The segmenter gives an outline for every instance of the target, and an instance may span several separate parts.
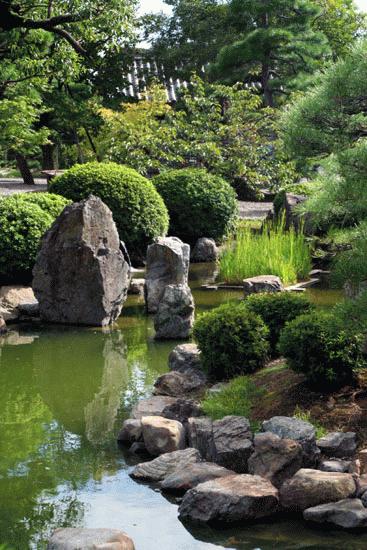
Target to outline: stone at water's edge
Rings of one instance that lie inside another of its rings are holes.
[[[184,399],[180,398],[175,400],[175,402],[170,405],[166,406],[163,410],[161,415],[166,418],[176,420],[182,423],[187,423],[188,419],[192,417],[198,417],[203,415],[204,413],[199,402],[191,399]]]
[[[138,295],[143,296],[144,294],[145,283],[145,279],[144,278],[140,278],[134,279],[135,278],[131,279],[130,285],[128,290],[128,294],[134,295]]]
[[[204,482],[231,475],[235,475],[235,472],[210,462],[198,462],[200,463],[187,464],[184,468],[176,470],[162,481],[161,486],[162,490],[173,493],[183,493]]]
[[[367,528],[367,511],[360,499],[355,498],[353,499],[346,499],[333,503],[329,503],[306,509],[303,513],[304,520],[320,523],[330,523],[346,529]]]
[[[208,238],[203,237],[198,239],[192,251],[191,256],[191,262],[213,262],[217,261],[219,254],[218,248],[215,243],[214,239]]]
[[[190,289],[188,285],[168,285],[165,289],[163,296],[158,306],[157,312],[154,318],[155,336],[156,339],[187,339],[190,335],[192,327],[194,323],[194,313],[195,309],[193,297]]]
[[[168,366],[171,371],[185,372],[189,369],[190,373],[192,369],[202,370],[200,359],[200,355],[201,353],[196,344],[190,343],[184,343],[176,346],[172,351],[169,356],[168,361]]]
[[[186,449],[160,455],[152,461],[140,463],[129,473],[130,477],[143,481],[147,481],[156,482],[161,481],[177,470],[184,468],[191,464],[199,462],[202,460],[199,452],[196,449],[188,448]]]
[[[51,537],[46,550],[135,550],[134,543],[128,535],[122,531],[115,529],[69,528],[60,528],[55,531]]]
[[[26,287],[18,285],[12,286],[4,286],[0,287],[0,316],[2,316],[5,322],[12,321],[14,322],[18,320],[22,312],[21,311],[22,306],[24,307],[37,308],[37,301],[31,287]]]
[[[149,246],[147,250],[146,267],[145,294],[146,308],[149,313],[156,313],[160,302],[163,296],[165,289],[168,285],[187,285],[190,257],[190,246],[184,243],[179,239],[175,237],[158,238],[156,242]]]
[[[188,394],[196,393],[196,394],[204,392],[206,385],[206,378],[204,374],[199,371],[194,371],[190,373],[186,372],[187,373],[172,371],[161,376],[157,379],[154,385],[154,394],[159,395],[167,395],[175,397],[181,397]]]
[[[129,419],[125,420],[121,429],[117,437],[117,440],[123,442],[127,443],[131,443],[138,442],[142,437],[142,428],[141,421],[137,419]]]
[[[356,433],[352,432],[332,432],[317,440],[317,445],[321,450],[325,454],[328,456],[341,458],[353,456],[357,448],[357,442]]]
[[[185,430],[182,424],[177,421],[168,419],[158,416],[147,416],[142,418],[141,422],[143,439],[146,448],[149,454],[155,456],[183,449],[185,448]]]
[[[177,399],[172,397],[166,396],[154,396],[142,400],[137,403],[132,410],[131,417],[135,419],[140,419],[145,416],[163,416],[163,410],[167,407],[174,406],[177,400]]]
[[[271,292],[279,292],[284,291],[284,287],[280,278],[276,276],[272,275],[264,275],[248,278],[243,280],[243,287],[245,296],[256,293]]]
[[[308,508],[322,504],[338,501],[347,498],[355,497],[357,490],[357,486],[352,474],[346,473],[326,472],[310,469],[301,469],[290,479],[285,482],[280,489],[280,500],[282,507],[294,511],[302,511]]]
[[[223,477],[200,484],[186,493],[179,508],[179,518],[184,519],[189,519],[196,522],[222,522],[229,523],[257,519],[271,515],[277,511],[278,505],[278,491],[270,482],[258,476],[243,474]]]
[[[41,246],[33,272],[33,288],[40,305],[40,314],[42,319],[49,322],[80,325],[102,326],[110,324],[117,319],[125,302],[130,281],[130,266],[122,251],[118,233],[110,210],[99,198],[92,196],[87,199],[66,207],[43,238]]]
[[[256,434],[254,440],[254,447],[255,451],[248,460],[249,473],[259,475],[269,480],[278,488],[282,485],[285,480],[293,476],[302,466],[302,448],[300,444],[295,441],[288,439],[282,439],[278,436],[270,432]]]

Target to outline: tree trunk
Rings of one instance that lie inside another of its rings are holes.
[[[45,170],[54,170],[55,168],[54,149],[54,145],[50,143],[51,144],[46,144],[42,146],[42,169]]]
[[[264,98],[264,102],[267,107],[274,107],[274,104],[273,93],[269,86],[270,76],[270,72],[269,65],[265,63],[262,64],[261,79],[261,83],[263,91]]]
[[[34,179],[32,174],[29,168],[27,160],[21,153],[15,153],[15,155],[17,166],[20,172],[23,179],[24,184],[29,185],[35,185]]]

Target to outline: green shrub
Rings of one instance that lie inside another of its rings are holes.
[[[311,259],[309,247],[302,232],[296,232],[293,227],[288,231],[284,231],[284,218],[274,224],[267,224],[261,233],[255,234],[250,228],[246,227],[237,232],[234,238],[228,240],[222,251],[220,259],[220,278],[228,283],[241,284],[244,278],[262,275],[276,275],[280,277],[284,284],[290,284],[307,277],[311,268]]]
[[[367,291],[364,291],[353,300],[347,299],[335,305],[333,309],[333,313],[343,327],[350,333],[358,333],[367,334]]]
[[[354,335],[343,329],[341,325],[333,315],[322,312],[314,312],[309,314],[302,315],[288,323],[281,333],[279,341],[279,352],[286,357],[289,365],[293,370],[304,374],[309,382],[321,390],[331,390],[353,382],[354,376],[354,370],[366,366],[361,350],[363,338],[360,334]]]
[[[79,201],[93,194],[101,198],[111,210],[119,232],[120,237],[125,243],[131,256],[136,259],[145,256],[146,248],[156,237],[166,234],[168,227],[168,214],[162,199],[155,189],[153,184],[133,169],[113,163],[101,163],[93,162],[82,165],[76,165],[52,181],[49,189],[73,201]]]
[[[301,294],[290,292],[280,292],[278,293],[263,293],[250,295],[246,300],[246,304],[249,309],[260,316],[269,329],[269,337],[271,352],[275,355],[280,333],[286,323],[305,313],[311,312],[314,308],[307,297]]]
[[[204,169],[183,169],[163,172],[153,180],[159,193],[163,198],[168,209],[170,217],[170,234],[176,236],[193,245],[199,237],[209,237],[218,241],[233,228],[237,215],[237,201],[235,192],[223,178],[207,173]]]
[[[251,411],[254,401],[264,393],[260,388],[258,388],[250,378],[246,376],[241,376],[235,378],[217,392],[209,393],[201,403],[204,412],[214,420],[222,418],[229,415],[243,416],[249,418],[251,417]]]
[[[31,278],[31,273],[38,250],[40,239],[68,203],[70,202],[62,197],[45,193],[23,193],[0,199],[0,276],[2,280],[28,282]]]
[[[265,364],[269,347],[267,342],[268,330],[259,316],[248,310],[244,302],[232,303],[225,304],[206,313],[199,317],[194,326],[193,334],[202,353],[202,363],[209,376],[216,380],[228,379],[234,376],[253,372]]]

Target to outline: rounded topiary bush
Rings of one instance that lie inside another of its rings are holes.
[[[8,282],[30,282],[32,275],[32,270],[38,250],[40,241],[43,235],[49,228],[55,219],[69,202],[66,198],[46,193],[23,193],[0,199],[0,280]]]
[[[202,363],[209,376],[216,380],[228,379],[237,375],[251,373],[264,365],[268,354],[268,330],[261,318],[253,312],[248,310],[244,302],[236,304],[232,303],[225,304],[206,313],[199,317],[194,326],[193,334],[200,350]]]
[[[352,334],[345,331],[333,315],[318,311],[308,314],[302,315],[287,324],[281,333],[279,341],[279,352],[286,357],[289,365],[293,370],[304,374],[309,382],[318,389],[330,391],[342,386],[353,382],[355,369],[366,367],[362,352],[363,337],[358,334]]]
[[[76,165],[52,181],[50,185],[50,190],[76,202],[88,197],[92,194],[98,196],[111,210],[121,238],[125,243],[130,254],[135,259],[144,257],[147,245],[155,238],[166,234],[168,227],[168,214],[164,202],[152,183],[133,169],[113,163],[101,163],[93,162],[82,165]]]
[[[228,183],[220,177],[210,174],[203,169],[181,169],[167,171],[155,177],[153,181],[157,189],[167,206],[170,217],[170,234],[176,236],[193,245],[199,237],[207,237],[219,241],[228,231],[232,229],[237,216],[237,204],[236,193]]]
[[[292,292],[280,292],[276,293],[268,293],[254,294],[247,297],[246,302],[247,307],[261,317],[269,329],[269,340],[272,355],[276,355],[277,351],[277,345],[281,331],[287,322],[291,321],[302,314],[309,313],[314,309],[314,305],[310,303],[309,299],[304,295]]]

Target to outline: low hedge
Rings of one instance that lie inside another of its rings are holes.
[[[0,199],[0,279],[4,282],[29,282],[32,277],[32,271],[41,238],[64,208],[70,202],[64,198],[56,195],[45,193],[22,193]]]
[[[167,210],[161,197],[154,187],[153,183],[131,168],[113,163],[102,163],[93,162],[82,165],[76,165],[52,181],[49,189],[75,202],[86,198],[92,194],[100,197],[111,210],[121,238],[126,244],[130,256],[136,260],[145,256],[146,248],[156,237],[165,235],[168,229],[168,215]]]
[[[200,350],[202,363],[204,368],[212,379],[223,380],[231,378],[237,375],[251,373],[264,366],[268,353],[269,347],[267,339],[269,331],[260,317],[253,312],[248,310],[244,302],[224,304],[200,316],[194,325],[193,334]]]
[[[189,169],[169,170],[155,177],[153,181],[157,189],[167,206],[170,217],[170,234],[179,238],[193,245],[199,237],[206,237],[219,241],[232,229],[237,218],[237,201],[236,194],[232,187],[221,177],[210,174],[203,169]]]
[[[276,293],[268,293],[254,294],[247,297],[246,304],[249,309],[260,316],[269,329],[269,339],[271,352],[273,356],[277,355],[277,346],[280,334],[287,322],[291,321],[300,315],[311,312],[314,308],[314,305],[310,303],[309,299],[304,295],[292,292],[280,292]]]

